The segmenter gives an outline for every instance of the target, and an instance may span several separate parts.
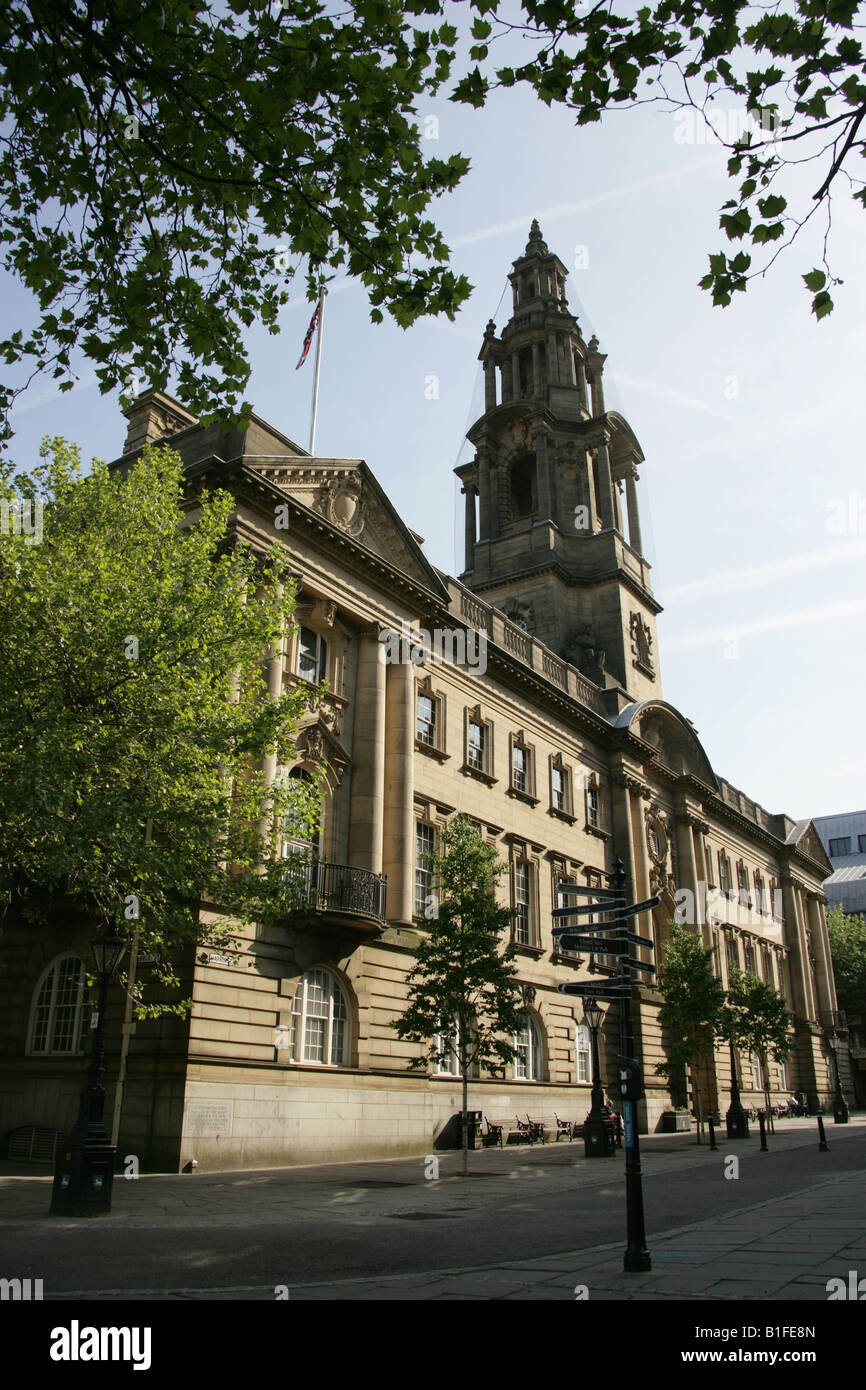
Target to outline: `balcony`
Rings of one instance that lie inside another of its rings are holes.
[[[379,930],[385,920],[387,882],[385,877],[377,875],[368,870],[316,860],[305,861],[297,858],[285,864],[285,880],[298,895],[292,907],[292,912],[326,915],[329,924],[355,926],[370,934]]]

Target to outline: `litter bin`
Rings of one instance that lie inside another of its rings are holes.
[[[481,1148],[482,1120],[482,1112],[469,1110],[467,1113],[467,1146],[471,1149]]]

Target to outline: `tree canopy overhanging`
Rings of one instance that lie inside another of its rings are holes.
[[[429,157],[419,127],[420,103],[443,91],[454,101],[482,107],[492,90],[527,85],[545,104],[568,107],[582,127],[612,111],[653,101],[710,123],[728,149],[734,195],[721,211],[721,227],[733,247],[713,253],[701,284],[721,306],[768,269],[816,213],[827,219],[821,264],[800,270],[818,319],[831,312],[834,279],[828,257],[831,199],[841,184],[862,204],[866,85],[859,5],[853,0],[785,0],[768,10],[746,0],[663,0],[622,15],[610,4],[575,4],[573,0],[470,0],[469,5],[420,0],[118,0],[6,0],[0,8],[0,234],[5,266],[33,295],[38,306],[32,326],[12,328],[0,344],[0,354],[19,376],[0,388],[0,439],[9,437],[8,411],[34,374],[51,371],[61,390],[71,389],[83,360],[92,362],[102,391],[140,379],[172,391],[203,418],[247,419],[250,407],[242,398],[251,371],[242,333],[256,321],[275,334],[293,275],[303,263],[311,297],[320,277],[347,273],[364,283],[375,321],[387,312],[405,328],[427,313],[454,316],[472,287],[450,267],[448,248],[430,212],[431,202],[455,188],[470,166],[462,154]],[[806,206],[785,175],[803,163],[815,169],[814,187]],[[714,119],[720,113],[747,117],[744,127]]]

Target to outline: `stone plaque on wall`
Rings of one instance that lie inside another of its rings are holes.
[[[185,1125],[186,1133],[192,1135],[216,1134],[230,1136],[232,1132],[233,1109],[231,1101],[214,1102],[191,1100],[185,1104]]]

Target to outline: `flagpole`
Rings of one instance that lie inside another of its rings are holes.
[[[315,370],[312,393],[311,419],[309,451],[310,455],[314,455],[320,369],[323,328],[324,302],[327,291],[324,284],[320,286],[316,349]]]

